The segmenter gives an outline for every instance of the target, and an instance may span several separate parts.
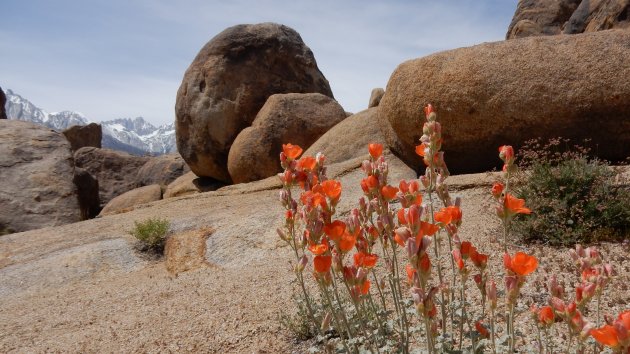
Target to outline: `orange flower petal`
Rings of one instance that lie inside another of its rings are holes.
[[[539,310],[538,315],[539,322],[540,322],[544,324],[550,324],[554,322],[554,314],[553,309],[549,306],[544,306]]]
[[[352,235],[347,232],[344,232],[339,242],[339,248],[343,253],[348,252],[353,249],[356,243],[356,238]]]
[[[330,239],[336,242],[339,242],[346,229],[346,224],[340,220],[336,220],[329,224],[326,224],[323,229],[326,234],[330,237]]]
[[[328,180],[321,183],[322,189],[325,195],[332,200],[337,200],[340,196],[342,189],[341,183],[338,181],[332,180]]]
[[[451,221],[451,214],[445,209],[447,208],[442,208],[441,210],[435,213],[434,217],[435,221],[443,225],[448,225]]]
[[[421,229],[420,231],[422,235],[431,236],[435,234],[439,229],[437,225],[426,222],[421,222]]]
[[[361,294],[363,295],[367,295],[369,292],[370,286],[371,284],[369,280],[365,280],[361,287]]]
[[[513,196],[508,193],[505,197],[504,204],[505,208],[512,214],[530,214],[531,210],[525,207],[525,203],[524,199],[520,199]]]
[[[369,144],[368,145],[368,150],[373,159],[376,159],[380,157],[382,153],[383,149],[383,145],[381,144],[375,143],[371,143]]]
[[[536,257],[528,255],[523,252],[517,252],[511,259],[511,270],[515,273],[519,275],[524,276],[529,274],[533,272],[537,269],[538,263]]]
[[[425,157],[425,153],[426,145],[423,143],[417,146],[416,146],[415,150],[416,154],[422,157]]]
[[[399,224],[404,225],[408,224],[407,223],[405,215],[405,210],[406,209],[402,208],[397,211],[397,217]]]
[[[323,243],[319,244],[309,245],[309,251],[315,255],[319,255],[317,256],[324,254],[328,249],[328,247],[326,243]]]
[[[290,159],[295,159],[301,155],[303,151],[301,147],[297,145],[293,145],[289,143],[290,144],[283,144],[282,147],[284,154]]]
[[[398,188],[391,186],[388,185],[381,188],[381,193],[386,200],[391,200],[395,198],[398,191]]]
[[[609,325],[606,325],[598,329],[592,329],[590,332],[591,336],[599,343],[610,347],[615,347],[619,345],[619,340],[617,336],[617,332],[613,326]]]
[[[303,170],[313,170],[316,166],[317,162],[315,158],[311,156],[306,156],[297,161],[297,168]]]
[[[324,256],[325,255],[321,255],[319,256],[315,256],[314,259],[314,268],[316,272],[321,273],[326,273],[330,270],[332,263],[332,256],[328,255]]]

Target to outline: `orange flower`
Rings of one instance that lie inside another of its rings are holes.
[[[452,223],[456,223],[462,220],[462,213],[461,209],[457,206],[448,206],[450,207],[446,207],[447,212],[450,214]]]
[[[320,256],[318,255],[322,255],[328,250],[328,246],[326,243],[322,242],[321,244],[317,244],[309,245],[309,251],[310,251],[315,255]]]
[[[471,242],[467,241],[463,241],[461,244],[460,249],[461,254],[463,257],[464,258],[468,258],[475,247],[473,246]]]
[[[490,337],[490,333],[489,332],[482,323],[481,321],[477,321],[475,324],[475,327],[480,336],[484,338],[488,338]]]
[[[445,208],[443,208],[436,212],[434,216],[435,221],[443,225],[448,225],[451,221],[451,213]]]
[[[553,309],[549,306],[544,306],[539,310],[538,314],[538,318],[539,322],[543,324],[548,325],[554,322],[554,314]]]
[[[415,150],[416,154],[422,157],[425,157],[425,154],[426,144],[423,143],[417,146],[416,146]]]
[[[329,197],[332,200],[336,200],[340,197],[341,191],[342,190],[341,183],[338,181],[332,180],[328,180],[321,183],[322,189],[325,195]]]
[[[306,156],[297,161],[297,167],[298,169],[307,170],[313,170],[316,166],[317,162],[315,158],[311,156]]]
[[[378,259],[378,256],[374,254],[368,254],[363,252],[359,252],[354,255],[354,262],[355,266],[359,267],[372,268],[375,266]]]
[[[482,269],[486,267],[489,256],[481,253],[479,253],[474,246],[470,252],[470,257],[475,266]]]
[[[506,145],[502,145],[504,146],[499,147],[499,156],[506,164],[510,164],[513,162],[514,156],[514,151],[512,147],[513,146]]]
[[[336,220],[329,224],[326,224],[323,229],[326,234],[330,237],[330,239],[336,242],[339,242],[346,229],[346,224],[340,220]]]
[[[523,252],[518,252],[511,258],[508,253],[504,254],[504,266],[509,270],[521,276],[527,275],[533,272],[537,269],[538,263],[536,257],[528,255]]]
[[[519,199],[509,194],[505,195],[504,205],[508,212],[512,214],[530,214],[531,210],[525,207],[525,203],[524,199]]]
[[[419,260],[419,268],[422,273],[426,274],[430,273],[431,266],[431,262],[429,257],[428,254],[424,253]]]
[[[346,231],[342,236],[340,241],[339,242],[339,248],[343,253],[348,252],[354,248],[356,241],[356,237],[350,234]]]
[[[414,275],[415,275],[416,271],[410,264],[407,264],[406,266],[406,270],[408,282],[410,284],[412,284]]]
[[[427,118],[432,112],[433,114],[434,110],[434,109],[432,105],[430,104],[426,104],[428,105],[424,107],[424,112]]]
[[[435,234],[439,229],[437,225],[426,222],[421,222],[421,229],[420,231],[422,235],[431,236]]]
[[[318,193],[315,193],[311,191],[307,191],[303,193],[302,193],[300,197],[301,202],[305,205],[307,205],[314,208],[318,206],[320,206],[325,209],[327,206],[325,198],[322,194]]]
[[[398,191],[398,188],[391,186],[388,185],[381,188],[381,193],[386,200],[391,200],[395,198]]]
[[[367,192],[378,187],[379,183],[378,178],[373,175],[371,175],[366,178],[365,178],[361,181],[361,185],[364,191]]]
[[[326,273],[330,270],[332,263],[332,256],[328,255],[324,256],[323,255],[319,255],[314,257],[314,268],[316,272],[321,273]]]
[[[283,144],[282,147],[284,154],[290,159],[295,159],[301,155],[303,151],[301,147],[297,145],[293,145],[289,143],[287,144]]]
[[[405,210],[406,209],[402,208],[397,211],[397,217],[399,224],[404,225],[408,224],[407,223],[405,215]]]
[[[629,310],[620,314],[617,319],[617,322],[620,322],[629,332],[630,330],[630,310]]]
[[[380,157],[382,153],[383,149],[383,145],[382,144],[374,143],[369,143],[368,146],[369,154],[373,157],[371,158],[376,159]]]
[[[465,266],[462,257],[461,252],[457,249],[453,249],[452,254],[453,258],[459,269],[461,271],[463,270]]]
[[[370,286],[371,284],[369,280],[365,280],[362,285],[361,288],[361,294],[363,295],[367,295],[369,292]]]
[[[592,329],[589,334],[599,343],[607,346],[615,348],[615,347],[619,346],[619,339],[617,333],[617,331],[614,326],[610,325],[606,325],[598,329]]]
[[[501,195],[505,187],[502,183],[496,182],[495,182],[492,187],[492,188],[491,192],[494,197],[497,198]]]

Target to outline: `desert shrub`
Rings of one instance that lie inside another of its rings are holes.
[[[148,250],[156,252],[162,252],[163,250],[167,234],[170,227],[170,223],[167,219],[151,218],[140,222],[136,221],[134,229],[129,233],[139,240],[143,250]]]
[[[528,201],[528,205],[534,212],[530,217],[516,219],[514,223],[514,231],[526,241],[538,241],[554,245],[571,245],[582,242],[589,243],[602,240],[621,240],[628,235],[630,224],[630,191],[619,183],[615,183],[619,175],[604,161],[589,157],[589,150],[581,146],[571,146],[569,140],[557,138],[543,144],[536,140],[529,141],[521,151],[523,158],[521,164],[524,168],[517,194]]]

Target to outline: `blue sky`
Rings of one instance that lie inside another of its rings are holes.
[[[199,50],[207,41],[227,27],[242,23],[277,22],[295,28],[313,52],[319,67],[330,83],[335,97],[347,111],[356,112],[366,108],[372,88],[386,86],[389,77],[398,64],[406,60],[444,50],[504,39],[518,0],[401,1],[339,0],[299,1],[261,0],[205,1],[141,0],[4,0],[0,20],[0,87],[12,89],[47,111],[73,110],[81,112],[94,121],[141,116],[157,125],[174,121],[174,105],[177,90],[186,69]]]

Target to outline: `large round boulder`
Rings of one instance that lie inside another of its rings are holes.
[[[179,177],[190,171],[190,170],[181,156],[177,153],[173,153],[150,158],[138,171],[136,179],[136,185],[139,187],[154,184],[159,184],[164,188]]]
[[[70,127],[63,131],[64,136],[67,138],[71,145],[71,149],[75,151],[83,147],[92,147],[101,148],[102,136],[102,129],[100,124],[95,123],[91,123],[87,125],[75,125]]]
[[[250,182],[272,176],[281,171],[279,155],[282,150],[282,144],[289,143],[298,145],[306,149],[327,131],[341,121],[346,118],[345,110],[333,99],[319,93],[303,94],[292,93],[271,95],[256,117],[251,127],[245,128],[236,138],[230,150],[228,160],[228,169],[232,180],[236,183]]]
[[[81,168],[94,177],[98,182],[100,208],[104,207],[111,199],[128,191],[136,188],[136,179],[138,171],[150,158],[131,155],[124,152],[116,151],[108,149],[101,149],[93,147],[83,147],[75,152],[74,157],[76,166]]]
[[[176,137],[178,150],[195,175],[209,177],[227,182],[231,181],[227,167],[228,153],[233,141],[241,130],[249,126],[270,95],[278,93],[305,93],[318,92],[333,98],[329,83],[318,68],[313,54],[296,31],[286,26],[272,23],[250,25],[239,25],[226,29],[211,40],[203,47],[187,70],[177,94],[176,105]]]
[[[157,184],[145,186],[128,191],[110,200],[101,211],[99,215],[102,216],[125,212],[133,209],[136,205],[148,203],[162,199],[162,191],[161,186]]]
[[[515,13],[506,35],[506,39],[521,38],[531,36],[566,34],[574,34],[620,28],[630,29],[630,0],[520,0]]]
[[[630,153],[630,80],[624,79],[630,76],[630,31],[613,30],[568,36],[532,37],[480,45],[447,51],[402,63],[392,75],[380,105],[380,117],[392,126],[392,134],[387,134],[388,143],[399,138],[402,144],[394,150],[410,166],[420,166],[421,161],[413,149],[419,142],[425,118],[421,107],[430,102],[436,107],[443,131],[445,159],[452,172],[461,173],[484,171],[498,165],[497,147],[506,143],[518,146],[528,139],[539,137],[544,139],[560,136],[573,139],[591,138],[599,157],[615,161],[624,160]]]
[[[73,182],[74,165],[69,143],[62,134],[45,127],[28,122],[1,119],[0,124],[0,202],[0,234],[14,232],[18,232],[76,222],[81,220],[77,190]]]
[[[314,156],[320,152],[325,155],[327,164],[333,164],[353,159],[368,154],[368,144],[373,143],[377,143],[386,144],[377,117],[378,111],[378,107],[373,107],[350,116],[330,129],[304,152],[303,156]]]

